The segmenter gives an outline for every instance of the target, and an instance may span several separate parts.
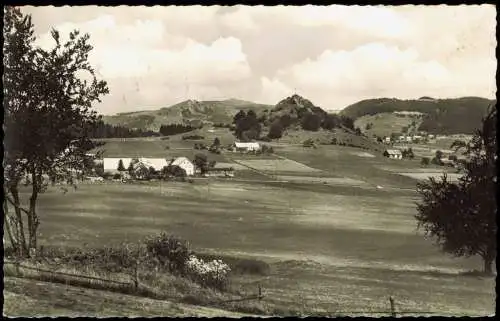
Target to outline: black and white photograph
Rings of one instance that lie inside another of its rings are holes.
[[[337,317],[494,316],[496,307],[497,212],[496,9],[494,4],[456,5],[231,5],[113,6],[4,6],[3,11],[3,317]]]

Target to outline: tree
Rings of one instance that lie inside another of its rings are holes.
[[[216,137],[213,142],[212,146],[217,148],[220,147],[221,143],[220,144],[220,139],[217,137]]]
[[[492,270],[492,264],[496,256],[496,235],[497,231],[496,224],[496,157],[497,148],[496,135],[496,107],[493,107],[483,121],[482,128],[476,132],[471,142],[462,146],[463,153],[469,157],[465,164],[465,174],[455,183],[448,181],[445,174],[440,180],[431,178],[426,182],[418,183],[417,190],[423,199],[417,205],[418,214],[415,216],[418,222],[418,227],[424,229],[427,235],[435,238],[437,243],[443,250],[456,256],[465,256],[478,255],[482,257],[484,264],[483,271],[490,274]]]
[[[321,119],[319,115],[311,113],[306,113],[302,119],[302,128],[305,130],[311,131],[315,131],[319,130],[321,123]]]
[[[437,150],[435,153],[435,157],[437,160],[441,160],[443,156],[443,152],[441,150]]]
[[[421,160],[421,165],[425,166],[429,165],[430,161],[431,160],[427,157],[423,157]]]
[[[340,120],[338,116],[334,114],[327,114],[325,117],[321,126],[325,129],[327,130],[331,130],[340,126]]]
[[[208,163],[207,156],[204,154],[198,153],[200,154],[196,154],[193,162],[196,167],[200,169],[200,170],[203,175],[206,171],[208,167]]]
[[[240,120],[246,117],[246,113],[242,110],[240,110],[233,118],[233,124],[237,125],[239,121]]]
[[[359,136],[363,135],[362,134],[362,132],[360,128],[358,127],[356,127],[355,130],[355,134]]]
[[[279,121],[275,121],[271,126],[268,135],[268,137],[272,139],[277,139],[281,138],[283,133],[284,129],[282,125]]]
[[[89,138],[89,132],[99,118],[96,112],[92,110],[92,104],[109,92],[105,82],[96,78],[94,70],[88,62],[88,56],[92,49],[88,34],[81,36],[78,31],[70,32],[68,41],[62,43],[58,30],[51,29],[51,35],[56,45],[53,49],[47,50],[35,47],[34,27],[30,16],[22,14],[18,8],[6,7],[4,21],[4,154],[4,204],[12,204],[14,211],[13,217],[9,212],[4,216],[12,246],[17,253],[24,256],[37,249],[37,234],[40,221],[37,211],[38,196],[46,190],[48,182],[65,181],[70,184],[82,176],[87,152],[95,146]],[[19,186],[22,176],[30,176],[31,188],[28,209],[22,206],[19,194]],[[4,210],[9,210],[8,205],[4,205]],[[27,220],[27,228],[23,223]],[[28,241],[24,234],[28,233]]]
[[[117,170],[121,172],[126,170],[123,163],[122,159],[120,159],[118,165]]]

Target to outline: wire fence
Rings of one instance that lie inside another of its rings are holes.
[[[4,265],[14,265],[17,277],[26,277],[20,269],[34,271],[42,274],[42,275],[37,275],[46,281],[54,281],[56,276],[73,278],[75,279],[96,281],[124,286],[129,289],[139,290],[140,282],[137,267],[130,275],[131,279],[127,282],[114,280],[98,277],[80,274],[56,271],[25,265],[17,261],[4,261]],[[313,312],[312,315],[317,316],[325,316],[358,315],[379,315],[397,317],[397,316],[412,315],[418,316],[427,315],[433,315],[437,313],[429,311],[397,311],[396,306],[396,301],[391,295],[388,299],[388,305],[389,309],[386,311],[345,311],[323,312]],[[263,286],[259,283],[257,286],[257,293],[244,296],[240,298],[227,300],[220,300],[211,303],[215,304],[221,304],[256,300],[260,302],[267,297],[263,294]],[[48,274],[54,278],[43,278],[43,277],[43,273]],[[79,285],[84,285],[84,282],[79,282]],[[72,282],[64,282],[67,284]]]

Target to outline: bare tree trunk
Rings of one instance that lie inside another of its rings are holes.
[[[29,250],[32,251],[32,249],[37,250],[37,230],[39,225],[39,221],[38,217],[36,213],[36,203],[38,195],[39,187],[41,183],[40,177],[36,177],[35,171],[32,174],[33,183],[32,188],[32,194],[30,198],[29,207],[28,221],[29,233]]]
[[[12,219],[8,212],[8,205],[6,200],[4,200],[4,222],[11,245],[14,252],[15,253],[19,252],[18,251],[18,240],[16,239],[15,238],[13,234],[11,225]],[[5,249],[5,245],[4,243],[4,247]]]
[[[17,220],[17,225],[16,223],[18,239],[20,243],[19,250],[19,256],[23,256],[27,254],[28,250],[26,242],[24,227],[20,204],[19,193],[17,186],[15,186],[10,188],[10,192],[13,198],[14,202],[14,208]]]
[[[488,275],[491,275],[492,273],[492,267],[494,259],[494,256],[490,254],[487,254],[487,255],[483,257],[483,264],[484,262],[483,268],[483,272]]]

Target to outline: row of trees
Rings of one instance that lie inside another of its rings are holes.
[[[166,125],[161,125],[159,131],[160,135],[166,136],[178,134],[193,131],[195,128],[190,125],[176,124],[170,124]]]
[[[147,131],[140,129],[131,129],[126,127],[115,125],[106,124],[102,120],[98,120],[93,124],[90,125],[88,131],[88,138],[121,138],[144,137],[149,137],[160,136],[160,133],[153,131]]]

